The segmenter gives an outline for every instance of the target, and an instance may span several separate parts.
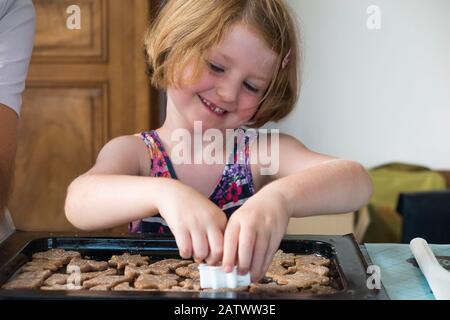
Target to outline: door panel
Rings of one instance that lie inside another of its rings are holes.
[[[68,30],[66,24],[67,20],[71,14],[67,12],[67,8],[74,4],[74,0],[35,0],[34,3],[38,20],[36,25],[35,44],[33,55],[34,61],[38,61],[54,63],[58,61],[63,62],[71,61],[88,62],[106,62],[107,58],[107,6],[110,1],[102,0],[80,0],[76,2],[80,9],[80,29]]]

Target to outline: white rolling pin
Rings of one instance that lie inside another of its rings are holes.
[[[432,251],[427,242],[421,238],[414,238],[410,243],[410,247],[420,268],[426,279],[434,295],[437,300],[450,300],[450,272],[441,266]]]

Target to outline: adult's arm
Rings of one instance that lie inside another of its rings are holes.
[[[25,86],[25,82],[32,51],[35,31],[35,12],[33,4],[31,0],[1,0],[0,3],[0,225],[4,217],[4,207],[7,203],[7,199],[10,188],[11,179],[13,176],[13,165],[16,151],[18,118],[22,102],[22,94]]]
[[[33,4],[30,0],[2,0],[0,3],[0,103],[14,110],[19,114],[22,102],[22,95],[24,88],[33,46],[33,42],[35,31],[35,12]]]
[[[15,111],[0,103],[0,224],[4,218],[4,207],[6,206],[11,184],[11,180],[13,176],[13,172],[15,155],[17,142],[17,138],[18,116]]]

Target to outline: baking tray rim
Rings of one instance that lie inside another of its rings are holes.
[[[314,300],[367,299],[374,300],[389,299],[383,286],[379,289],[367,289],[365,280],[367,276],[365,272],[368,265],[352,233],[340,236],[332,235],[287,235],[281,240],[280,249],[286,243],[294,241],[311,242],[328,246],[332,251],[334,261],[344,288],[335,293],[315,295],[279,293],[274,294],[262,293],[236,292],[188,292],[140,291],[136,292],[120,291],[50,291],[17,289],[13,290],[0,289],[0,300],[9,299],[16,299],[25,300],[29,299],[50,300],[56,299],[83,300],[89,299],[100,300],[122,299],[153,300],[192,300],[228,299],[251,300],[298,300],[309,299]],[[175,243],[174,237],[140,234],[114,237],[106,236],[58,236],[38,237],[29,241],[10,259],[4,265],[0,266],[0,272],[22,253],[34,243],[41,241],[47,241],[52,240],[47,248],[58,248],[58,246],[52,247],[54,240],[88,240],[93,241],[97,240],[119,241],[123,240],[128,241],[170,243]],[[360,283],[349,283],[347,276],[349,271],[353,273],[359,273],[360,280],[364,280],[364,286]],[[349,261],[343,258],[347,256],[357,258],[360,270],[355,270],[356,265],[349,265]],[[139,246],[132,249],[125,247],[116,251],[139,251]],[[174,246],[157,249],[166,249],[173,252],[178,251]],[[70,247],[65,249],[70,250]]]

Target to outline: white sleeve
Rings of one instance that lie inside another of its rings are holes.
[[[27,73],[32,51],[35,29],[35,12],[33,4],[30,0],[0,0],[0,102],[16,111],[19,115],[22,102],[22,93],[24,89]]]

